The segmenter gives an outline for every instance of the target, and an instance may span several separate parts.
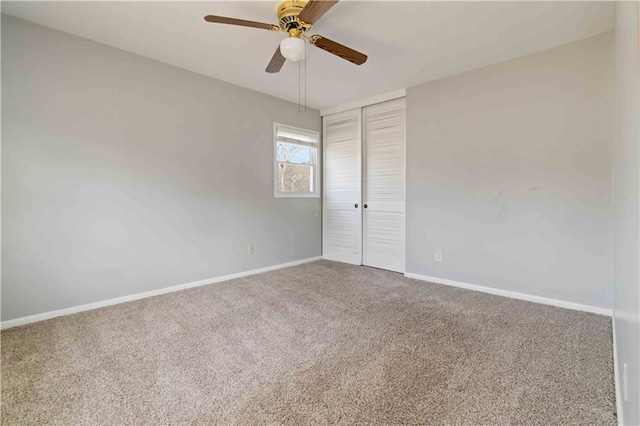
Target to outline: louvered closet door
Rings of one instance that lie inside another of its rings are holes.
[[[332,260],[360,265],[362,261],[362,218],[361,187],[362,172],[361,165],[361,109],[335,114],[323,117],[324,180],[323,225],[323,257]]]
[[[405,273],[405,99],[399,99],[363,108],[364,171],[363,218],[363,264],[384,269]]]

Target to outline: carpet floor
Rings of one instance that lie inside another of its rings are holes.
[[[610,318],[407,279],[400,274],[370,268],[320,261],[308,264],[104,308],[6,330],[1,333],[2,424],[336,424],[616,424]]]

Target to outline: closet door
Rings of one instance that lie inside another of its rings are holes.
[[[323,210],[323,258],[358,265],[362,264],[362,208],[361,185],[362,180],[361,131],[361,110],[359,109],[323,117],[324,182],[323,191],[324,195]]]
[[[405,99],[398,99],[368,107],[363,109],[364,178],[363,211],[363,264],[369,266],[405,273]]]

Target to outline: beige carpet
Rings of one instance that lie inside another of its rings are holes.
[[[395,273],[323,261],[55,319],[2,332],[2,424],[239,424],[274,423],[478,424],[616,424],[610,319],[602,316],[550,307],[412,280]]]

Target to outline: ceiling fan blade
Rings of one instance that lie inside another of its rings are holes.
[[[269,30],[278,30],[280,29],[277,25],[245,20],[225,17],[212,15],[208,15],[204,17],[205,21],[212,23],[218,23],[234,25],[264,29]]]
[[[337,0],[310,0],[299,15],[298,18],[302,21],[309,24],[314,24],[328,11],[339,1]]]
[[[286,60],[282,54],[280,50],[280,46],[279,45],[274,54],[265,71],[268,73],[278,73],[281,69]]]
[[[368,56],[322,36],[315,35],[311,37],[310,42],[321,49],[338,56],[357,65],[361,65],[367,61]]]

